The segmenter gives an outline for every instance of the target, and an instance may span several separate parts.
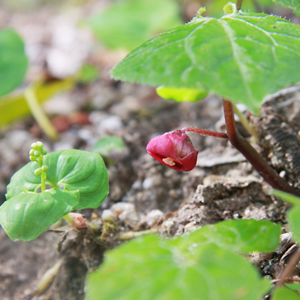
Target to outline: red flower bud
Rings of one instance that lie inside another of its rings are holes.
[[[153,138],[148,144],[146,149],[149,154],[157,160],[163,164],[178,171],[191,171],[196,165],[197,160],[197,156],[199,151],[195,149],[190,138],[186,135],[185,131],[180,130],[176,130]]]

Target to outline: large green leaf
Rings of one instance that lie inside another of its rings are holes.
[[[179,300],[186,299],[209,300],[233,300],[237,299],[250,300],[261,299],[270,287],[270,282],[261,278],[255,267],[241,256],[231,251],[226,247],[219,247],[214,242],[202,243],[201,238],[197,241],[192,234],[175,240],[165,240],[155,236],[149,236],[133,240],[107,253],[102,267],[89,275],[87,281],[87,300],[97,300],[100,294],[103,300],[110,299],[129,300],[134,299],[153,300]],[[200,236],[200,232],[206,228],[198,230]],[[213,236],[211,240],[217,240]]]
[[[282,18],[265,14],[237,12],[232,14],[226,15],[219,19],[199,17],[195,18],[189,23],[175,28],[155,37],[134,50],[118,64],[114,68],[111,73],[115,79],[153,85],[161,85],[186,88],[200,89],[217,94],[234,102],[243,103],[255,113],[259,113],[259,109],[264,97],[269,94],[274,92],[283,87],[291,85],[300,81],[299,67],[300,63],[300,27]]]
[[[28,64],[28,61],[24,49],[24,44],[22,40],[18,34],[14,30],[10,29],[2,29],[0,32],[0,96],[4,95],[10,92],[20,85],[22,82],[26,72]]]
[[[289,289],[285,287],[278,287],[274,292],[272,296],[272,300],[300,300],[300,297],[298,293]]]
[[[96,208],[104,201],[108,193],[108,176],[106,168],[102,158],[98,154],[85,151],[70,149],[72,150],[63,150],[50,153],[44,157],[44,165],[47,165],[49,168],[46,174],[47,178],[45,182],[53,187],[60,187],[67,191],[80,191],[79,202],[73,209]],[[21,193],[26,189],[33,192],[40,186],[40,177],[35,175],[34,172],[38,167],[37,163],[31,161],[12,176],[10,184],[7,187],[7,192],[6,196],[8,200],[13,197]]]
[[[54,189],[45,191],[40,193],[28,192],[23,192],[6,201],[0,208],[0,223],[3,228],[11,239],[27,241],[34,239],[38,236],[51,225],[56,222],[71,211],[78,204],[79,196],[79,191],[63,191],[56,188]]]
[[[276,3],[276,4],[280,4],[281,5],[287,7],[291,9],[296,13],[294,14],[300,15],[300,4],[299,0],[274,0],[272,1]]]
[[[265,220],[259,221],[252,219],[246,220],[233,220],[221,222],[214,225],[205,226],[205,227],[190,234],[187,240],[188,244],[192,241],[195,243],[213,243],[222,248],[241,253],[247,253],[256,251],[259,252],[273,252],[279,245],[281,229],[281,225],[272,223],[272,222]],[[184,245],[184,241],[180,241],[180,245]]]
[[[118,49],[123,48],[127,50],[131,50],[156,34],[173,27],[182,24],[179,15],[179,6],[175,1],[169,0],[128,0],[118,2],[101,13],[91,17],[87,22],[97,37],[101,41],[108,47],[112,49]]]

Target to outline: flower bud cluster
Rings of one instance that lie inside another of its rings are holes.
[[[34,161],[38,163],[40,167],[41,168],[36,169],[34,173],[36,176],[40,176],[44,171],[45,173],[48,169],[48,166],[44,165],[43,164],[43,156],[47,154],[47,152],[45,148],[43,147],[43,143],[38,141],[39,142],[34,143],[31,145],[31,149],[29,152],[29,159],[34,162]]]

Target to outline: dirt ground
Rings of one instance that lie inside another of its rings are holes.
[[[87,61],[96,64],[101,71],[101,77],[92,84],[76,86],[72,92],[60,94],[45,104],[45,109],[60,132],[60,140],[52,143],[30,117],[0,129],[0,204],[5,201],[6,186],[13,173],[28,162],[28,153],[31,143],[39,140],[43,142],[48,151],[74,148],[90,151],[97,140],[103,136],[114,135],[122,138],[126,146],[124,150],[110,153],[110,157],[115,163],[108,165],[110,184],[110,194],[99,208],[81,211],[89,221],[96,223],[100,231],[91,233],[87,230],[73,231],[66,225],[53,227],[32,242],[12,242],[0,227],[0,300],[52,299],[77,300],[84,299],[84,283],[86,274],[101,264],[105,250],[115,247],[123,241],[115,237],[120,233],[154,229],[164,236],[169,237],[183,234],[207,224],[212,224],[224,220],[244,218],[266,219],[285,224],[285,214],[288,208],[283,202],[264,193],[269,187],[245,159],[226,141],[210,137],[191,135],[195,148],[200,150],[196,168],[188,173],[175,171],[160,164],[147,154],[145,149],[148,142],[155,135],[189,126],[224,131],[221,99],[212,95],[197,103],[175,103],[158,97],[154,88],[132,84],[116,82],[110,78],[108,71],[124,54],[120,52],[111,52],[100,46],[95,46],[95,42],[88,30],[76,27],[77,22],[94,10],[106,6],[106,0],[73,7],[67,14],[63,7],[38,7],[29,12],[17,11],[3,7],[0,12],[0,26],[9,25],[17,29],[25,40],[31,63],[28,80],[32,80],[43,71],[46,61],[50,74],[57,76],[66,76],[74,72],[73,67]],[[261,116],[257,117],[245,112],[248,119],[259,130],[260,140],[255,146],[270,162],[279,174],[295,186],[299,187],[300,151],[300,86],[280,92],[269,99],[268,105],[263,106]],[[263,276],[274,278],[281,272],[278,266],[281,255],[293,244],[285,236],[280,250],[267,256],[263,256],[255,261]],[[57,263],[61,262],[61,268],[51,287],[40,296],[36,296],[37,285],[45,272]],[[57,42],[62,31],[70,39],[63,46]],[[77,122],[65,125],[66,118],[61,116],[78,116]],[[105,221],[105,214],[114,214],[116,222]],[[62,59],[60,64],[52,60],[54,53],[58,53]],[[237,123],[241,133],[247,137],[247,132]]]

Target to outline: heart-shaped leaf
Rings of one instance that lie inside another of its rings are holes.
[[[78,204],[79,198],[79,191],[65,191],[55,188],[56,189],[47,190],[41,193],[29,192],[23,192],[7,200],[0,208],[0,224],[12,240],[19,240],[28,241],[36,238],[51,225],[56,222],[71,211]]]
[[[115,79],[158,86],[162,85],[183,88],[201,89],[211,93],[215,93],[236,103],[243,103],[255,113],[259,113],[260,106],[265,96],[287,86],[291,85],[300,81],[299,67],[300,63],[300,27],[282,18],[265,14],[238,12],[226,15],[219,19],[204,17],[196,17],[189,23],[179,26],[153,38],[133,51],[118,64],[114,68],[111,73]]]
[[[72,150],[63,150],[50,153],[44,157],[44,165],[48,166],[46,183],[52,187],[59,187],[69,191],[80,191],[79,202],[73,209],[96,208],[104,201],[108,193],[108,174],[104,162],[99,154],[85,151],[70,149]],[[39,176],[34,175],[34,171],[39,167],[36,162],[30,162],[13,175],[10,183],[7,187],[7,192],[6,196],[8,200],[26,190],[34,192],[39,186],[41,182]]]
[[[2,29],[0,32],[0,96],[4,95],[10,92],[20,85],[22,82],[26,72],[28,64],[28,60],[25,54],[24,45],[23,41],[20,37],[14,30],[10,29]]]
[[[106,253],[104,263],[99,269],[89,275],[87,281],[87,300],[93,300],[98,299],[101,293],[101,299],[116,299],[129,300],[133,299],[154,300],[165,300],[169,299],[176,300],[188,299],[207,300],[232,300],[236,299],[245,300],[260,300],[270,287],[270,282],[261,278],[254,266],[243,257],[229,250],[229,243],[224,243],[225,247],[219,247],[213,242],[201,242],[201,231],[206,231],[205,227],[198,230],[200,239],[196,240],[193,234],[173,240],[168,240],[153,236],[148,236],[131,241],[113,250]],[[211,240],[215,241],[220,235],[224,242],[229,231],[233,231],[234,225],[226,222],[229,226],[224,239],[221,234],[214,237],[216,231],[211,230]],[[269,227],[272,222],[262,223],[262,227]],[[260,234],[251,240],[256,244]],[[236,236],[242,233],[237,229]],[[260,226],[254,226],[257,230]],[[237,241],[242,240],[236,237]]]

